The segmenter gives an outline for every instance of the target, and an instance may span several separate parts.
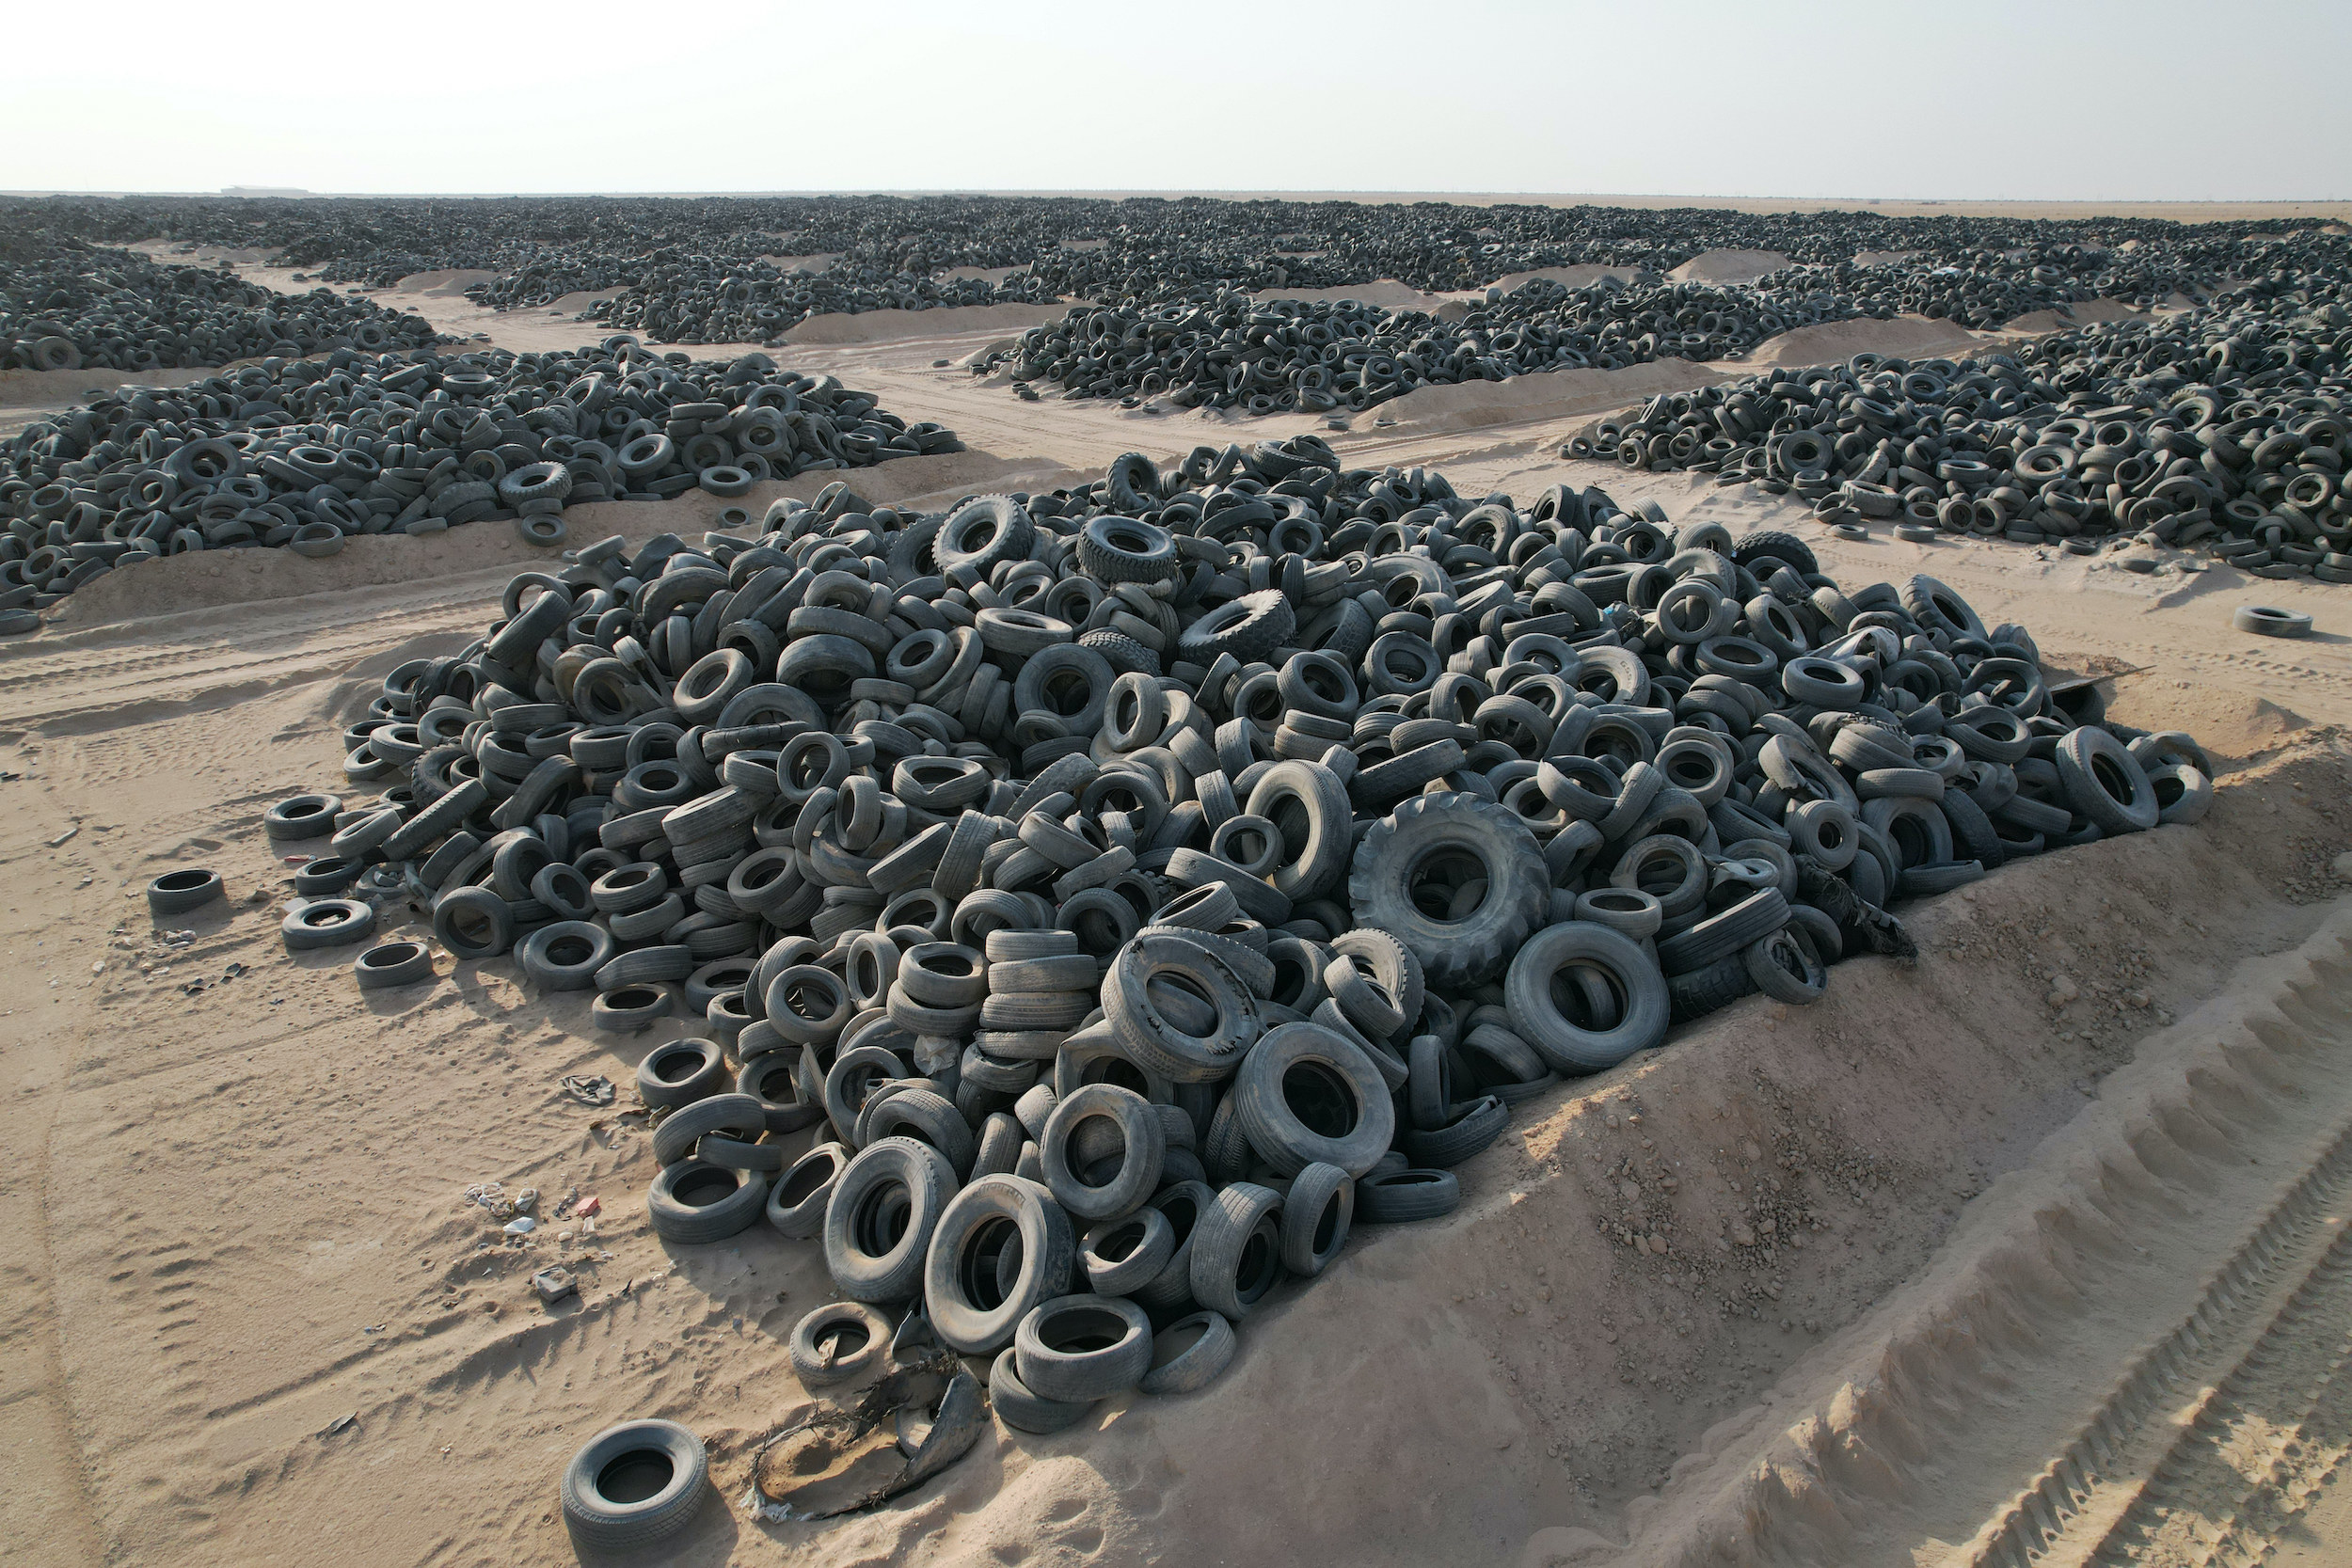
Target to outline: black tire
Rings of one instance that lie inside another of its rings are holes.
[[[1450,990],[1485,983],[1499,974],[1548,912],[1550,880],[1540,847],[1518,813],[1475,796],[1451,793],[1415,795],[1372,827],[1358,848],[1347,888],[1357,924],[1387,931],[1405,943],[1420,961],[1428,983]],[[1441,864],[1458,870],[1457,884],[1484,880],[1484,896],[1459,917],[1423,907],[1431,893],[1415,882]]]
[[[832,1192],[855,1154],[845,1145],[828,1142],[816,1145],[781,1175],[770,1191],[764,1212],[770,1225],[785,1236],[800,1240],[816,1239],[822,1234]]]
[[[1958,789],[1947,789],[1939,803],[1951,829],[1959,858],[1976,861],[1989,872],[2003,864],[2006,857],[2000,839],[1983,810],[1967,793]]]
[[[1777,887],[1767,887],[1658,943],[1660,964],[1670,977],[1701,969],[1739,953],[1788,923],[1788,906]]]
[[[1324,978],[1332,997],[1348,1022],[1373,1038],[1388,1042],[1418,1019],[1428,995],[1425,972],[1412,949],[1389,931],[1368,927],[1340,934],[1329,945],[1341,960],[1326,967]]]
[[[1256,1002],[1241,980],[1205,946],[1173,935],[1140,935],[1120,948],[1100,990],[1104,1008],[1122,1052],[1148,1072],[1173,1082],[1206,1083],[1227,1078],[1260,1034],[1261,1021]],[[1205,1000],[1216,1017],[1208,1033],[1197,1035],[1180,1027],[1152,1000],[1151,988],[1156,983],[1178,984]]]
[[[1107,584],[1127,582],[1152,583],[1168,581],[1177,575],[1180,563],[1172,535],[1165,528],[1132,517],[1107,514],[1089,519],[1078,533],[1076,549],[1081,567],[1098,581]]]
[[[1925,631],[1940,630],[1950,636],[1984,637],[1987,631],[1979,617],[1956,592],[1931,577],[1917,575],[1908,579],[1902,594],[1903,606]]]
[[[1128,1296],[1158,1276],[1175,1252],[1175,1231],[1163,1212],[1148,1205],[1123,1216],[1093,1226],[1080,1238],[1078,1257],[1090,1289],[1099,1295]]]
[[[735,1092],[755,1099],[763,1108],[767,1131],[772,1133],[788,1133],[805,1129],[824,1119],[823,1106],[807,1102],[800,1096],[796,1063],[788,1053],[775,1052],[755,1056],[743,1064],[736,1078]]]
[[[1827,981],[1826,967],[1818,951],[1808,927],[1792,919],[1787,927],[1750,945],[1740,958],[1756,987],[1776,1001],[1796,1006],[1811,1005],[1822,996]]]
[[[1251,1148],[1278,1173],[1292,1177],[1316,1163],[1334,1164],[1354,1177],[1369,1170],[1390,1146],[1395,1132],[1395,1106],[1385,1081],[1364,1053],[1336,1032],[1311,1022],[1281,1024],[1264,1036],[1245,1059],[1231,1093],[1237,1122]]]
[[[989,1382],[991,1406],[1006,1425],[1019,1431],[1043,1435],[1062,1431],[1081,1420],[1093,1407],[1093,1402],[1065,1402],[1046,1400],[1031,1392],[1018,1377],[1016,1349],[1009,1344],[992,1365]]]
[[[1190,1272],[1192,1247],[1200,1218],[1215,1200],[1215,1194],[1205,1180],[1194,1179],[1172,1183],[1152,1197],[1151,1206],[1168,1216],[1176,1241],[1168,1259],[1158,1275],[1133,1292],[1135,1298],[1163,1317],[1192,1303]]]
[[[642,1059],[635,1072],[635,1085],[641,1101],[649,1107],[679,1107],[724,1091],[726,1084],[726,1065],[721,1045],[709,1038],[691,1037],[668,1042],[654,1049]]]
[[[956,1183],[953,1170],[940,1151],[908,1137],[882,1139],[859,1152],[838,1178],[828,1206],[823,1232],[825,1261],[835,1284],[846,1297],[875,1303],[910,1300],[920,1291],[930,1240]],[[906,1206],[902,1224],[890,1211],[902,1196]]]
[[[281,936],[288,952],[310,951],[353,944],[373,934],[375,924],[375,909],[362,900],[330,898],[313,900],[289,913],[281,923]]]
[[[1149,1101],[1134,1091],[1107,1084],[1089,1084],[1058,1100],[1039,1142],[1046,1183],[1057,1202],[1073,1216],[1093,1222],[1119,1218],[1142,1206],[1157,1188],[1167,1147],[1165,1130]],[[1107,1117],[1116,1127],[1123,1149],[1117,1175],[1100,1185],[1088,1182],[1073,1166],[1073,1145],[1086,1120]]]
[[[1282,1263],[1291,1274],[1308,1278],[1320,1274],[1343,1247],[1354,1212],[1354,1178],[1339,1166],[1317,1163],[1299,1172],[1284,1199],[1281,1223]]]
[[[795,1375],[804,1389],[812,1391],[854,1382],[882,1366],[887,1354],[892,1336],[890,1323],[872,1307],[859,1301],[830,1302],[803,1316],[788,1338],[788,1357]]]
[[[1245,665],[1261,660],[1292,639],[1296,625],[1294,608],[1279,589],[1248,593],[1211,610],[1179,635],[1176,657],[1205,668],[1224,654]]]
[[[1200,1215],[1191,1238],[1190,1273],[1192,1295],[1197,1302],[1236,1323],[1247,1316],[1281,1276],[1279,1218],[1282,1195],[1253,1183],[1236,1181],[1218,1192]]]
[[[1202,1309],[1174,1321],[1154,1334],[1152,1364],[1138,1385],[1139,1392],[1154,1396],[1170,1396],[1196,1391],[1210,1383],[1229,1365],[1237,1348],[1237,1338],[1230,1322],[1216,1311]],[[1179,1338],[1196,1327],[1201,1331],[1198,1338],[1186,1344]]]
[[[407,940],[380,943],[359,954],[353,968],[358,989],[368,991],[396,988],[431,980],[435,974],[432,952],[421,943]]]
[[[1460,1197],[1458,1180],[1449,1170],[1405,1169],[1375,1172],[1359,1180],[1356,1190],[1356,1217],[1363,1222],[1377,1224],[1410,1223],[1441,1217],[1458,1208]]]
[[[1509,1106],[1501,1097],[1491,1094],[1456,1108],[1458,1115],[1448,1126],[1433,1131],[1411,1130],[1403,1136],[1404,1152],[1415,1168],[1448,1169],[1466,1162],[1493,1144],[1509,1124]]]
[[[1756,991],[1756,985],[1750,974],[1743,954],[1736,953],[1702,969],[1674,976],[1667,981],[1674,1022],[1686,1022],[1707,1015]]]
[[[217,873],[202,868],[187,868],[164,874],[151,881],[146,890],[147,900],[151,915],[162,916],[186,912],[223,896],[223,884]]]
[[[2309,614],[2262,606],[2242,606],[2233,610],[2233,626],[2239,631],[2273,638],[2299,638],[2309,635],[2314,623]]]
[[[2144,831],[2156,825],[2160,812],[2155,791],[2140,764],[2122,744],[2104,729],[2086,727],[2068,732],[2057,744],[2055,759],[2067,797],[2077,812],[2107,835]]]
[[[1266,768],[1251,786],[1246,814],[1274,822],[1283,838],[1285,854],[1269,878],[1277,891],[1298,903],[1325,896],[1343,885],[1355,847],[1353,815],[1346,785],[1330,769],[1315,763],[1287,758]],[[1205,914],[1179,922],[1202,926]],[[1203,928],[1221,930],[1224,921]]]
[[[1152,1336],[1149,1316],[1140,1305],[1120,1298],[1075,1293],[1046,1301],[1032,1308],[1020,1322],[1013,1339],[1016,1370],[1024,1386],[1040,1396],[1064,1402],[1089,1402],[1134,1388],[1151,1366]]]
[[[703,1443],[689,1428],[668,1420],[640,1419],[608,1428],[580,1448],[564,1469],[560,1485],[561,1506],[568,1534],[581,1553],[642,1553],[683,1530],[702,1506],[709,1488],[707,1455]]]
[[[618,946],[610,931],[589,920],[563,920],[537,928],[524,937],[514,949],[517,964],[527,978],[545,990],[581,990],[595,988],[598,972],[618,956]]]
[[[335,830],[335,818],[343,804],[336,796],[321,793],[295,795],[275,804],[263,816],[264,833],[274,841],[298,841],[330,835]]]
[[[1075,1246],[1066,1212],[1038,1185],[1008,1174],[977,1178],[948,1202],[932,1235],[925,1261],[923,1297],[934,1335],[951,1349],[965,1354],[988,1354],[1010,1343],[1019,1326],[1041,1303],[1062,1296],[1069,1288]],[[1010,1283],[1002,1278],[1002,1259],[1009,1246],[1018,1246],[1018,1270]]]
[[[954,1103],[934,1091],[909,1087],[872,1106],[870,1115],[864,1118],[863,1140],[868,1144],[889,1135],[913,1136],[939,1150],[947,1159],[960,1185],[970,1174],[978,1148],[970,1128]]]
[[[1803,540],[1786,532],[1764,531],[1750,533],[1736,542],[1731,552],[1734,562],[1748,570],[1760,579],[1769,576],[1769,568],[1759,568],[1758,562],[1769,559],[1787,563],[1802,576],[1810,577],[1820,572],[1818,557]]]
[[[445,892],[434,900],[432,922],[435,937],[459,959],[484,959],[506,952],[513,943],[515,922],[511,907],[488,888],[467,886]]]
[[[647,1215],[654,1228],[664,1240],[680,1244],[705,1244],[733,1237],[758,1221],[764,1210],[769,1180],[761,1173],[731,1169],[691,1158],[666,1165],[655,1176],[647,1194]]]
[[[1584,922],[1568,922],[1539,932],[1519,950],[1505,976],[1504,990],[1513,1030],[1556,1070],[1572,1076],[1601,1070],[1660,1042],[1671,1020],[1667,982],[1650,955],[1621,933]],[[1588,968],[1619,997],[1617,1022],[1601,1030],[1581,1027],[1561,1011],[1552,978],[1571,965]]]
[[[759,1102],[749,1096],[721,1091],[676,1107],[653,1129],[652,1151],[658,1162],[665,1166],[692,1157],[698,1141],[710,1134],[727,1135],[741,1143],[755,1142],[765,1131],[765,1113]],[[723,1057],[719,1062],[719,1084],[725,1084]]]

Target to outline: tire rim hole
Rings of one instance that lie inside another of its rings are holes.
[[[657,1497],[669,1486],[676,1472],[669,1455],[651,1449],[634,1449],[617,1457],[597,1473],[596,1492],[606,1500],[616,1505],[634,1505]]]
[[[1281,1099],[1295,1118],[1311,1132],[1327,1139],[1343,1139],[1354,1132],[1360,1119],[1355,1095],[1345,1079],[1332,1068],[1320,1062],[1302,1061],[1290,1066],[1281,1079]]]

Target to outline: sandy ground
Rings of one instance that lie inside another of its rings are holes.
[[[2339,1226],[2352,1105],[2352,916],[2327,867],[2344,849],[2352,613],[2327,589],[1975,543],[1840,542],[1760,492],[1558,459],[1578,424],[1670,380],[1740,372],[1672,361],[1579,385],[1562,377],[1417,393],[1327,434],[1351,465],[1440,466],[1464,492],[1595,483],[1687,519],[1794,528],[1849,587],[1924,570],[2037,633],[2054,664],[2115,672],[2120,718],[2196,732],[2229,765],[2211,819],[2010,867],[1970,891],[1909,911],[1922,959],[1846,963],[1814,1009],[1747,1000],[1621,1068],[1520,1108],[1505,1139],[1464,1169],[1465,1208],[1443,1224],[1360,1232],[1330,1272],[1250,1320],[1234,1367],[1199,1397],[1115,1402],[1052,1439],[992,1433],[947,1475],[869,1519],[756,1526],[714,1500],[670,1559],[680,1563],[1962,1563],[2030,1525],[2071,1552],[2181,1561],[2174,1538],[2255,1529],[2320,1562],[2352,1529],[2352,1504],[2328,1484],[2347,1436]],[[8,871],[0,940],[21,978],[0,1003],[0,1440],[17,1484],[0,1492],[0,1562],[570,1562],[554,1479],[579,1441],[619,1418],[667,1415],[704,1433],[730,1500],[758,1439],[808,1407],[788,1372],[783,1337],[830,1289],[813,1249],[757,1231],[711,1247],[666,1248],[644,1223],[644,1135],[559,1090],[564,1073],[627,1074],[673,1028],[619,1045],[587,1030],[585,1002],[527,993],[504,961],[453,966],[432,988],[363,1001],[340,953],[288,958],[276,933],[290,879],[259,827],[274,800],[342,782],[337,732],[399,660],[463,646],[532,553],[485,524],[429,540],[364,540],[330,561],[180,558],[106,578],[40,635],[0,648],[0,855]],[[988,331],[779,351],[956,428],[976,450],[851,476],[874,499],[942,503],[970,490],[1043,488],[1114,457],[1324,428],[1307,417],[1251,421],[1012,396],[960,369]],[[603,1199],[596,1235],[503,1247],[462,1190],[487,1180]],[[710,526],[721,501],[567,512],[574,539]],[[194,863],[223,872],[227,902],[159,924],[138,896],[153,875]],[[2241,637],[2228,611],[2249,601],[2311,610],[2322,629],[2300,643]],[[526,1279],[558,1259],[579,1272],[580,1301],[543,1311]]]

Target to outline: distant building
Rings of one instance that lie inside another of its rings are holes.
[[[233,186],[221,188],[220,195],[231,198],[305,198],[313,194],[305,189],[293,187],[261,187]]]

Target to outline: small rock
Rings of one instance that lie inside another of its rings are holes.
[[[2060,974],[2054,977],[2046,998],[2048,1005],[2054,1008],[2062,1008],[2081,996],[2080,987],[2068,975]]]
[[[1734,1243],[1742,1247],[1753,1246],[1756,1241],[1756,1233],[1743,1223],[1736,1223],[1730,1227],[1729,1236]]]

